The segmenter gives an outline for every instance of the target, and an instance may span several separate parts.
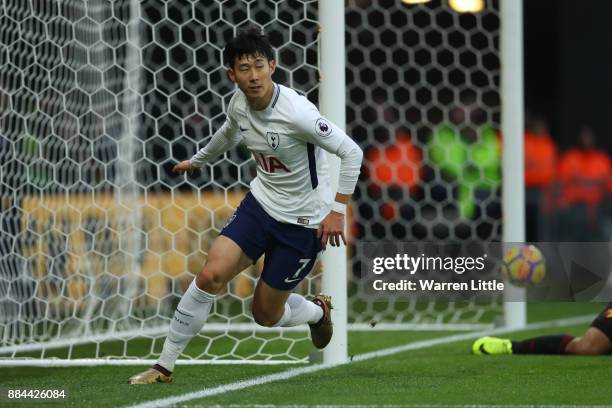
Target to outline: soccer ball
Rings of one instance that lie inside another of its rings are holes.
[[[504,254],[501,267],[502,274],[505,280],[517,286],[523,287],[527,287],[539,284],[544,278],[546,273],[545,260],[540,250],[533,245],[518,245],[507,250]]]

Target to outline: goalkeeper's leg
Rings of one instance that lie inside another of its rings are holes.
[[[171,373],[174,369],[175,362],[190,341],[202,328],[207,319],[214,301],[216,294],[223,290],[228,282],[249,265],[252,261],[235,242],[224,236],[219,236],[215,240],[209,252],[209,257],[205,266],[190,285],[178,305],[172,320],[168,334],[158,361],[151,369],[130,378],[128,382],[132,384],[142,384],[171,381]]]
[[[562,334],[558,335],[541,336],[520,341],[513,341],[506,339],[488,336],[480,338],[473,343],[472,352],[477,355],[492,355],[515,354],[565,354],[566,346],[575,340],[572,336]]]
[[[493,337],[483,337],[477,340],[473,343],[472,350],[474,354],[481,355],[520,354],[572,355],[600,355],[609,353],[612,349],[612,344],[610,340],[599,328],[592,327],[587,330],[583,336],[577,337],[573,337],[565,334],[542,336],[519,341],[510,341],[512,340]]]
[[[590,328],[580,337],[574,337],[567,335],[556,335],[542,336],[521,341],[514,341],[493,337],[482,337],[474,342],[472,348],[473,353],[479,355],[522,354],[549,354],[572,355],[600,355],[612,352],[612,302],[609,302],[593,321]]]
[[[566,346],[565,351],[566,354],[579,355],[601,355],[610,353],[612,350],[612,342],[607,334],[597,327],[590,327],[583,336],[578,337],[574,339]]]

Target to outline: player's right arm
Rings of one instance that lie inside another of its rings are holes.
[[[227,119],[220,129],[216,131],[209,142],[190,159],[181,162],[173,167],[173,172],[178,173],[190,172],[195,168],[201,168],[206,163],[238,145],[241,139],[237,122],[232,117],[231,113],[233,99],[229,106]]]

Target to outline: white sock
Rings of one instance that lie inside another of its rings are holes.
[[[306,300],[303,296],[293,293],[291,293],[285,305],[285,309],[282,318],[273,326],[278,327],[291,327],[307,323],[312,324],[317,323],[323,316],[323,311],[321,307],[310,301]]]
[[[209,315],[215,296],[208,293],[197,287],[194,279],[181,299],[174,314],[170,327],[169,332],[164,343],[163,349],[157,363],[169,371],[173,371],[175,363],[178,357],[183,351],[191,339],[201,330]]]

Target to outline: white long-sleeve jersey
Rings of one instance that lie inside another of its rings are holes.
[[[210,142],[192,157],[191,162],[194,167],[199,167],[243,141],[257,163],[257,175],[250,184],[252,194],[270,216],[281,222],[316,228],[330,211],[333,200],[327,162],[323,149],[340,157],[341,161],[338,192],[352,195],[359,175],[363,153],[356,143],[339,128],[323,117],[311,102],[291,89],[274,83],[274,92],[269,106],[262,111],[251,110],[243,91],[237,90],[229,103],[226,122],[213,136]]]

